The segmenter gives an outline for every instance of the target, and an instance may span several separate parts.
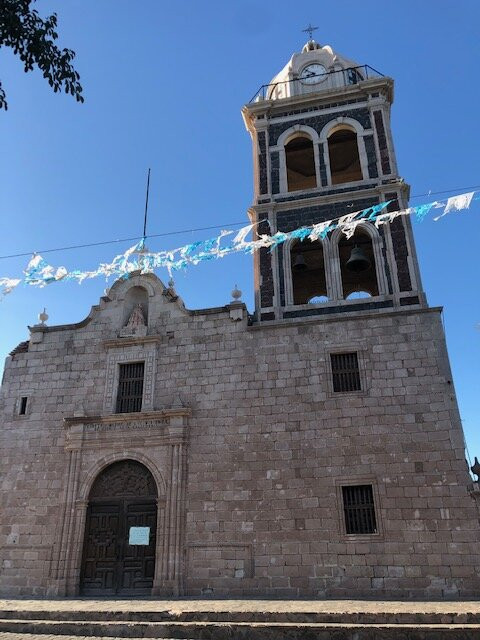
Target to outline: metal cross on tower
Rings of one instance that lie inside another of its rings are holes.
[[[313,34],[314,31],[318,29],[319,28],[315,26],[315,27],[311,25],[311,23],[306,27],[308,28],[303,29],[302,32],[305,32],[309,34],[309,40],[312,40]]]

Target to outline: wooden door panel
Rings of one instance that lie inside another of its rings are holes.
[[[120,587],[119,593],[125,595],[137,593],[150,593],[153,584],[155,560],[156,538],[156,504],[151,501],[125,501],[125,535],[123,549],[123,562],[121,570]],[[149,545],[129,545],[129,538],[130,527],[150,527]]]
[[[85,595],[150,595],[153,584],[155,565],[157,509],[156,502],[152,500],[126,499],[118,499],[114,501],[91,502],[88,509],[82,566],[81,593]],[[149,545],[129,545],[129,532],[132,527],[150,527]]]
[[[110,595],[115,594],[118,569],[118,552],[121,530],[122,505],[119,500],[111,503],[98,504],[92,503],[87,510],[87,518],[83,557],[82,576],[82,590],[85,595],[95,595],[99,594]]]
[[[97,476],[90,491],[86,522],[80,585],[81,593],[85,595],[150,595],[153,584],[155,565],[155,545],[157,516],[156,497],[157,492],[154,478],[148,469],[138,461],[128,459],[115,462],[108,466]],[[151,527],[148,545],[129,545],[129,532],[132,527]]]

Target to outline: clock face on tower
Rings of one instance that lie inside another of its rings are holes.
[[[325,75],[327,72],[326,68],[322,65],[317,63],[312,63],[303,68],[303,69],[299,76],[302,83],[307,84],[316,84],[325,80]]]

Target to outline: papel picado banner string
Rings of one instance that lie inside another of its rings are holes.
[[[388,201],[307,227],[301,227],[287,233],[277,231],[274,235],[260,234],[253,240],[246,239],[256,225],[252,224],[243,227],[231,238],[235,231],[231,230],[224,230],[214,238],[196,242],[168,251],[151,252],[146,248],[145,238],[122,254],[117,255],[110,263],[102,263],[93,271],[68,270],[63,266],[55,267],[48,264],[39,254],[34,254],[25,269],[23,278],[0,277],[0,293],[5,295],[11,292],[21,283],[32,286],[43,287],[54,282],[74,280],[81,284],[84,280],[103,276],[107,279],[113,276],[126,278],[134,271],[148,273],[160,268],[166,268],[171,276],[173,272],[207,261],[220,259],[235,253],[243,253],[250,254],[261,248],[268,248],[272,251],[287,240],[314,241],[325,238],[333,229],[339,229],[348,239],[353,236],[358,225],[367,222],[378,227],[390,223],[398,217],[413,215],[419,222],[423,221],[432,210],[440,212],[432,220],[437,221],[452,212],[468,209],[477,192],[474,191],[451,197],[443,202],[436,201],[391,212],[384,211],[392,201]]]

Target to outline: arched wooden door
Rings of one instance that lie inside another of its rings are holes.
[[[157,493],[154,478],[148,469],[140,463],[133,460],[124,460],[112,464],[102,471],[95,481],[90,492],[86,523],[82,561],[80,590],[82,595],[103,596],[121,595],[130,596],[150,595],[154,579],[155,563],[157,508]]]

